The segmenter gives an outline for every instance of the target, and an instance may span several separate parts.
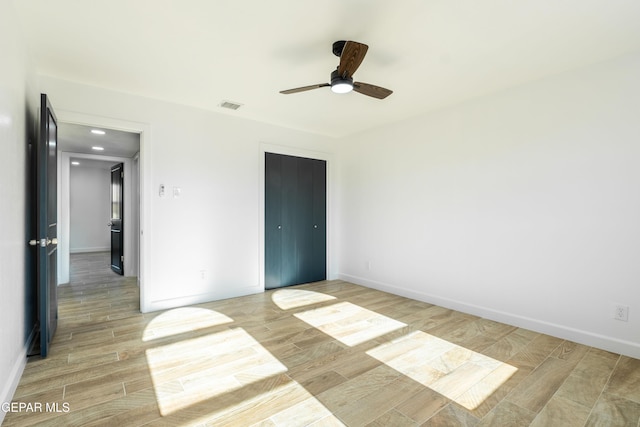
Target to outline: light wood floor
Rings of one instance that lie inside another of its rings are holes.
[[[74,426],[197,425],[228,426],[334,426],[465,426],[640,426],[640,361],[553,337],[339,281],[325,282],[288,288],[255,295],[148,314],[138,312],[138,290],[136,282],[110,273],[104,253],[72,257],[72,283],[60,287],[59,326],[48,358],[29,360],[13,401],[43,404],[42,411],[7,413],[4,425]],[[59,413],[45,411],[45,405],[58,402]]]

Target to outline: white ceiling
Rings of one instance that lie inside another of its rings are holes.
[[[13,0],[40,73],[69,80],[332,136],[346,135],[413,116],[474,97],[617,56],[640,49],[640,0],[329,0],[93,0]],[[331,52],[332,43],[343,38],[369,44],[369,51],[354,79],[392,89],[394,93],[384,101],[353,93],[338,96],[326,88],[290,95],[278,94],[280,90],[326,82],[339,61]],[[245,104],[240,110],[232,111],[217,107],[223,99]]]
[[[139,134],[109,129],[91,127],[80,125],[60,122],[58,126],[58,147],[62,151],[74,153],[131,158],[139,151]],[[91,132],[93,130],[101,130],[106,133],[102,135],[95,134]],[[101,147],[105,149],[101,151],[93,150],[93,147]]]

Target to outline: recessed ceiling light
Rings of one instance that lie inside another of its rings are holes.
[[[76,161],[72,161],[71,164],[74,165],[80,165],[80,162]]]
[[[92,149],[98,151],[103,151],[104,149],[103,147],[97,146],[93,146]]]
[[[104,135],[105,133],[105,131],[101,130],[93,129],[92,128],[91,133],[99,135]]]

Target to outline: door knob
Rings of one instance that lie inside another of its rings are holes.
[[[111,227],[113,225],[112,222],[110,222],[106,225],[109,227]]]
[[[51,244],[57,245],[58,243],[58,239],[56,238],[52,238],[50,242],[51,242]]]
[[[45,238],[37,240],[37,239],[28,240],[30,241],[27,243],[31,246],[36,246],[45,247],[52,242],[48,238],[44,239]],[[55,239],[56,241],[56,245],[57,243],[57,239]]]

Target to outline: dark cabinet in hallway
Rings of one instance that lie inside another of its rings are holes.
[[[265,287],[269,289],[322,280],[326,279],[326,161],[269,153],[265,153]]]

